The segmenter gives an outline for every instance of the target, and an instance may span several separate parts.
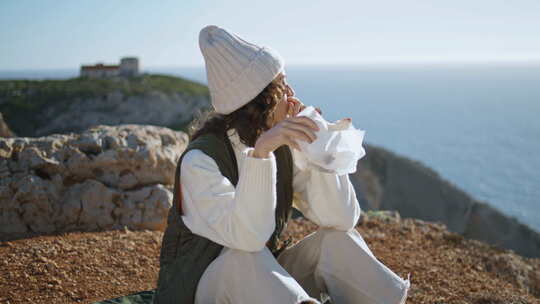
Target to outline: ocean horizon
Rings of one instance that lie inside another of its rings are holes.
[[[476,199],[487,203],[504,213],[540,232],[540,158],[537,154],[540,148],[540,65],[514,64],[464,64],[428,65],[386,65],[294,66],[286,67],[288,81],[294,89],[297,97],[306,104],[320,107],[326,119],[331,121],[350,116],[355,127],[366,131],[364,142],[386,148],[396,153],[419,161],[433,169],[442,177],[466,192]],[[0,79],[60,79],[78,76],[78,69],[0,71]],[[168,74],[182,77],[206,84],[206,76],[204,67],[143,68],[143,72]]]

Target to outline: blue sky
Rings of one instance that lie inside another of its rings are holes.
[[[303,1],[209,1],[181,0],[173,1],[33,0],[1,0],[0,5],[0,70],[39,69],[77,69],[82,64],[93,64],[97,62],[116,64],[121,56],[138,56],[142,67],[203,66],[204,62],[198,46],[198,31],[207,24],[215,24],[228,29],[249,41],[274,48],[283,56],[287,64],[336,64],[394,62],[513,61],[540,61],[540,0],[507,1],[493,0],[410,1]]]

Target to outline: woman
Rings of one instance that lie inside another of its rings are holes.
[[[339,175],[308,168],[300,171],[293,161],[301,152],[297,141],[313,142],[319,129],[311,118],[295,116],[305,107],[294,95],[293,89],[287,84],[283,61],[274,50],[250,43],[222,28],[212,25],[202,28],[198,42],[205,60],[209,87],[214,112],[195,129],[188,146],[178,161],[173,202],[162,244],[158,285],[154,303],[320,303],[321,296],[329,295],[333,303],[405,303],[410,281],[402,279],[376,259],[361,236],[354,228],[361,212],[353,187],[347,174]],[[288,249],[280,237],[290,218],[293,207],[318,225],[319,229]]]

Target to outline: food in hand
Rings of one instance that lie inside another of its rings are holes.
[[[328,130],[331,131],[339,131],[347,129],[350,127],[352,120],[349,118],[345,118],[332,123],[328,123]]]

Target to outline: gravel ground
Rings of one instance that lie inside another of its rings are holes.
[[[411,287],[407,303],[472,303],[476,304],[501,303],[540,303],[540,259],[528,259],[474,240],[467,240],[458,235],[448,232],[443,225],[418,220],[390,217],[382,213],[369,213],[363,216],[357,228],[379,260],[403,278],[411,272]],[[159,253],[162,235],[161,231],[138,231],[120,230],[101,232],[73,233],[51,236],[42,236],[0,243],[0,303],[90,303],[155,288],[159,266]],[[295,219],[290,223],[286,232],[294,238],[295,242],[317,229],[316,225],[304,219]]]

